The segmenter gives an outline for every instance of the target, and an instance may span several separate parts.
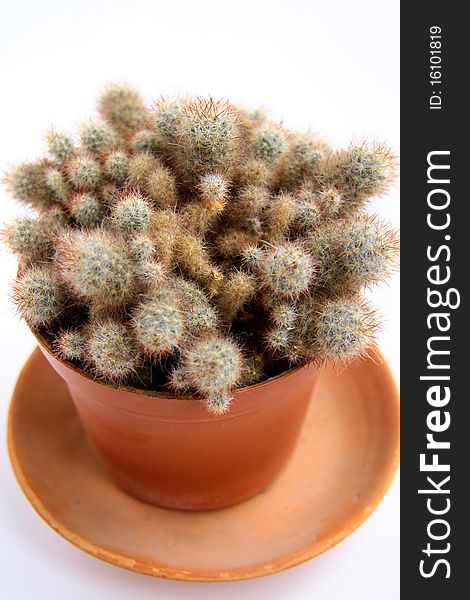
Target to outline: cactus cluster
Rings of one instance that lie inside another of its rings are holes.
[[[254,384],[298,364],[314,360],[343,364],[372,348],[378,317],[360,295],[364,289],[385,279],[395,265],[399,238],[394,230],[366,211],[368,200],[387,191],[395,172],[394,157],[384,145],[361,142],[336,152],[313,133],[297,133],[269,120],[264,111],[249,112],[228,102],[199,98],[161,99],[148,107],[137,91],[126,84],[108,84],[98,97],[96,116],[82,124],[76,137],[56,128],[46,132],[46,157],[13,166],[4,178],[9,194],[30,211],[2,229],[3,242],[19,259],[18,276],[13,285],[13,297],[20,314],[62,360],[68,360],[106,382],[199,397],[213,414],[227,411],[235,387]]]

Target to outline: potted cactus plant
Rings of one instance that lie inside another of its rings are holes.
[[[31,210],[3,228],[3,243],[20,258],[13,290],[14,304],[37,338],[45,356],[67,384],[93,448],[115,481],[134,495],[154,503],[181,508],[214,508],[241,500],[263,489],[277,474],[293,449],[320,366],[327,361],[341,366],[373,348],[378,317],[361,295],[363,289],[385,279],[395,264],[398,241],[393,229],[366,211],[370,199],[385,192],[393,179],[396,162],[386,146],[362,142],[336,152],[313,133],[296,133],[270,121],[262,110],[250,112],[230,103],[198,98],[163,99],[147,107],[137,91],[124,84],[111,84],[101,92],[97,104],[98,118],[83,123],[76,139],[56,128],[47,132],[47,157],[13,166],[4,178],[10,195]]]

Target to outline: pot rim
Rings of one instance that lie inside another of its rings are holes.
[[[170,400],[192,400],[200,402],[200,398],[196,396],[187,395],[189,396],[178,395],[162,390],[145,390],[129,386],[110,383],[97,378],[90,373],[68,361],[57,356],[51,350],[50,345],[42,334],[31,330],[42,349],[46,351],[51,357],[60,363],[65,367],[88,380],[105,387],[148,397],[158,397]],[[323,366],[324,362],[316,359],[312,359],[306,363],[284,371],[279,374],[257,383],[233,389],[233,393],[237,396],[245,392],[258,389],[265,386],[273,383],[280,379],[290,376],[303,369],[314,369],[315,374]]]

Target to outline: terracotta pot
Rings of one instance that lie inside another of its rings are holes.
[[[47,360],[66,383],[92,447],[112,479],[128,493],[153,504],[178,509],[214,509],[237,503],[258,493],[271,483],[289,459],[296,442],[318,375],[318,368],[313,365],[295,368],[281,375],[255,385],[236,390],[230,412],[221,416],[211,416],[197,399],[184,399],[162,393],[153,393],[126,387],[117,388],[98,382],[85,372],[55,357],[39,339],[41,349]]]

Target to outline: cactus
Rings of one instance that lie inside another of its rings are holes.
[[[298,227],[299,215],[298,203],[293,195],[286,193],[279,193],[272,201],[264,213],[267,230],[266,239],[274,243],[282,241],[294,224]]]
[[[51,164],[48,160],[43,159],[35,162],[26,162],[18,164],[11,169],[6,175],[4,180],[8,191],[12,197],[20,202],[31,206],[40,210],[53,207],[56,201],[47,184],[46,173]]]
[[[88,337],[85,352],[85,359],[93,373],[107,381],[117,383],[121,383],[135,373],[140,358],[129,329],[123,324],[110,318],[103,318],[89,322]]]
[[[176,240],[176,260],[178,265],[182,270],[185,273],[199,284],[211,295],[216,295],[221,285],[224,278],[222,271],[213,263],[200,237],[190,234],[181,234],[180,238]]]
[[[20,314],[32,328],[37,328],[45,325],[49,325],[58,319],[65,310],[67,301],[67,293],[62,283],[55,272],[49,267],[38,267],[32,266],[18,276],[13,285],[13,297]]]
[[[365,215],[350,221],[330,224],[318,230],[308,239],[308,247],[312,254],[317,257],[318,267],[317,282],[328,288],[354,293],[364,286],[370,286],[386,279],[395,264],[398,251],[398,238],[396,232],[386,224],[381,223],[373,216]]]
[[[133,314],[132,323],[137,344],[145,354],[156,358],[164,356],[175,350],[181,343],[184,333],[184,322],[183,315],[171,290],[163,288],[149,299],[139,304]]]
[[[256,352],[248,352],[245,357],[242,375],[241,383],[245,386],[256,384],[264,379],[266,375],[266,362],[263,354]]]
[[[63,131],[51,129],[46,136],[47,147],[50,154],[53,159],[59,162],[64,162],[71,158],[74,154],[75,150],[72,138],[67,133]]]
[[[316,171],[319,164],[322,158],[327,152],[327,148],[326,144],[313,135],[306,135],[302,134],[292,136],[290,143],[289,148],[282,165],[278,183],[279,187],[292,190],[299,186],[307,177],[311,177]]]
[[[174,142],[178,134],[178,126],[182,108],[181,104],[179,102],[166,99],[163,99],[154,106],[153,117],[155,125],[158,132],[166,141],[171,143]]]
[[[314,262],[310,255],[301,249],[300,245],[289,242],[266,251],[260,265],[259,273],[262,284],[268,288],[274,296],[284,299],[295,298],[307,290],[312,281],[314,274]]]
[[[345,150],[339,151],[328,160],[321,172],[320,178],[327,183],[333,183],[345,197],[344,210],[350,213],[357,210],[363,206],[366,200],[372,196],[380,195],[387,191],[395,175],[395,159],[388,148],[381,144],[368,144],[364,142],[357,145],[353,144]]]
[[[79,361],[85,359],[86,336],[82,330],[74,328],[59,331],[59,332],[52,345],[56,353],[60,358],[71,361]]]
[[[146,151],[151,152],[159,150],[159,142],[154,132],[149,129],[142,129],[134,134],[130,142],[132,149],[137,152],[142,151]]]
[[[113,308],[122,306],[131,299],[135,291],[134,285],[135,281],[133,266],[128,249],[124,242],[99,229],[95,230],[73,231],[67,232],[56,241],[56,263],[63,279],[77,297],[99,306]]]
[[[126,235],[130,235],[148,230],[151,224],[153,212],[149,203],[137,192],[132,191],[125,193],[116,201],[111,210],[110,219],[112,226],[118,231]]]
[[[118,132],[127,133],[133,130],[142,129],[148,123],[148,112],[143,101],[138,92],[131,87],[125,84],[108,84],[102,91],[98,99],[97,107],[99,112],[103,119],[115,128]]]
[[[248,245],[243,249],[241,254],[244,266],[250,271],[260,271],[264,257],[264,253],[263,249],[255,245]]]
[[[152,201],[162,208],[175,208],[178,202],[175,178],[170,171],[163,165],[155,162],[144,178],[141,185]]]
[[[150,175],[155,169],[159,167],[159,162],[150,152],[140,151],[131,156],[128,163],[128,184],[133,187],[138,187],[143,190],[147,182]]]
[[[315,321],[312,343],[319,356],[335,363],[343,364],[365,353],[373,342],[373,336],[377,328],[376,316],[367,303],[351,299],[341,299],[326,302],[318,308]]]
[[[98,163],[92,159],[82,156],[74,159],[68,164],[68,174],[71,182],[77,190],[90,191],[94,191],[102,181],[102,175],[100,167]]]
[[[2,238],[4,243],[11,251],[19,256],[24,261],[43,261],[51,257],[53,252],[53,239],[62,224],[52,215],[46,214],[36,217],[25,216],[18,218],[2,230]]]
[[[201,204],[209,210],[216,212],[222,211],[225,207],[227,202],[229,190],[229,184],[227,179],[222,174],[216,173],[209,173],[202,176],[198,184],[199,197]]]
[[[104,218],[106,213],[104,205],[95,197],[89,194],[77,194],[71,200],[69,209],[71,215],[80,226],[87,227],[93,227],[101,223]]]
[[[237,115],[235,110],[229,103],[216,102],[211,98],[206,100],[199,99],[186,105],[177,123],[177,143],[173,145],[174,155],[174,163],[181,177],[186,184],[195,184],[201,176],[209,172],[218,172],[225,173],[236,164],[239,135],[237,121]]]
[[[111,206],[118,198],[121,192],[120,188],[114,185],[109,183],[105,183],[99,190],[99,197],[102,202],[107,207]]]
[[[344,201],[343,197],[337,189],[333,185],[319,191],[317,195],[319,207],[323,216],[327,218],[335,218],[340,215],[344,206]]]
[[[224,282],[217,299],[217,304],[220,312],[229,324],[239,312],[255,295],[256,289],[256,281],[254,277],[241,271],[234,271],[232,275]]]
[[[184,394],[189,392],[191,387],[189,383],[185,372],[181,365],[174,368],[171,372],[169,376],[168,384],[171,389],[179,394]]]
[[[258,237],[251,232],[236,228],[232,229],[229,229],[224,233],[219,234],[215,242],[216,249],[222,260],[230,262],[232,260],[243,255],[244,251],[248,248],[252,247],[258,240]]]
[[[116,144],[116,136],[111,128],[106,123],[89,121],[82,126],[80,133],[80,140],[85,152],[98,157],[105,152],[109,152]]]
[[[238,168],[235,175],[240,187],[243,187],[252,185],[258,187],[267,187],[270,181],[271,175],[271,171],[267,164],[263,161],[258,159],[248,159],[241,164]]]
[[[67,205],[69,197],[70,192],[68,187],[67,182],[62,173],[59,169],[55,168],[51,168],[46,171],[46,181],[47,185],[58,201],[64,205]]]
[[[204,332],[217,330],[218,322],[218,317],[216,312],[210,303],[205,293],[194,283],[179,277],[174,279],[173,287],[181,302],[181,308],[184,312],[184,316],[187,328],[188,335],[199,335]]]
[[[273,126],[269,126],[255,130],[253,142],[253,153],[255,158],[271,164],[276,162],[282,154],[285,144],[285,137],[280,129]]]
[[[183,369],[186,374],[188,382],[195,391],[202,396],[211,412],[218,414],[226,412],[231,400],[230,391],[240,380],[242,375],[243,363],[240,350],[232,340],[216,336],[212,336],[207,338],[196,341],[183,355]]]
[[[227,218],[239,227],[240,225],[250,228],[249,222],[259,218],[265,208],[269,204],[270,196],[268,188],[250,185],[240,189],[236,197],[232,201],[227,210]]]
[[[119,185],[123,185],[127,181],[128,175],[128,170],[129,158],[127,154],[119,149],[110,153],[106,159],[105,164],[105,172],[112,181]]]
[[[13,166],[4,178],[8,192],[33,212],[2,228],[3,243],[19,258],[18,276],[13,286],[13,301],[32,329],[46,339],[58,357],[116,385],[132,385],[156,391],[171,388],[175,393],[199,395],[212,414],[228,411],[235,386],[248,386],[278,374],[289,365],[323,360],[342,365],[372,347],[378,318],[359,297],[363,290],[385,279],[395,267],[398,248],[397,232],[365,211],[368,200],[388,190],[395,171],[395,159],[384,145],[363,142],[335,151],[313,133],[290,132],[272,122],[264,110],[251,111],[209,98],[162,99],[148,109],[138,92],[126,84],[108,84],[97,99],[98,113],[80,126],[77,138],[57,128],[46,132],[47,157]]]

